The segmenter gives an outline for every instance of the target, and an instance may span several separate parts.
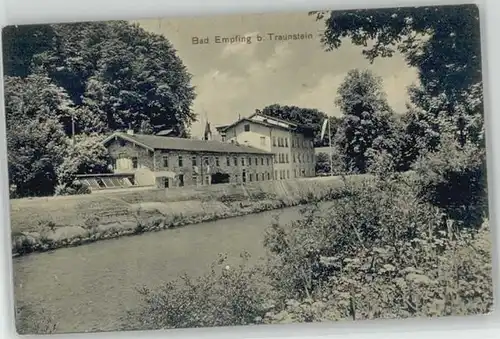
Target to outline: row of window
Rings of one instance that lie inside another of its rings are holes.
[[[241,157],[240,160],[241,166],[245,166],[248,164],[249,166],[253,164],[257,166],[259,165],[263,166],[265,165],[270,166],[270,159],[262,157]],[[239,162],[238,161],[238,157],[226,157],[226,166],[232,166],[230,165],[238,166]],[[163,162],[162,164],[164,168],[169,168],[169,157],[165,155],[163,158]],[[198,166],[198,156],[191,156],[191,163],[193,167]],[[177,160],[179,168],[184,166],[184,160],[183,156],[179,155]],[[210,161],[209,157],[203,157],[202,161],[204,165],[209,165]],[[214,161],[216,166],[220,166],[220,157],[214,157]]]
[[[301,140],[298,138],[292,138],[291,141],[291,147],[294,148],[313,148],[313,142],[309,140]],[[275,137],[274,135],[273,140],[273,146],[276,147],[284,147],[288,148],[289,146],[289,139],[286,137]]]
[[[274,173],[274,180],[282,180],[291,178],[290,174],[293,173],[293,178],[303,177],[315,175],[313,170],[300,169],[295,169],[291,173],[290,170],[279,170],[281,171],[275,170]],[[248,177],[245,169],[242,172],[242,181],[245,182],[248,180],[250,182],[254,181],[258,181],[271,180],[271,173],[267,172],[261,173],[248,173]]]
[[[298,148],[303,147],[301,148],[313,147],[313,141],[301,140],[298,138],[292,138],[291,141],[291,147],[294,148]],[[273,146],[276,147],[289,147],[289,139],[286,137],[273,137]],[[261,143],[261,147],[266,145],[266,140],[265,136],[260,138]],[[244,131],[249,133],[250,129],[250,124],[245,124],[244,127]]]
[[[310,163],[314,162],[314,156],[310,154],[295,154],[294,152],[293,157],[293,163]],[[274,159],[274,163],[289,163],[289,154],[278,153],[280,154],[275,154]]]

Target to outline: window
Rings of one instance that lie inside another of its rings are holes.
[[[192,158],[192,165],[193,167],[197,166],[197,158],[198,157],[194,156]]]
[[[295,168],[293,172],[295,173],[293,174],[294,176],[295,179],[297,175],[296,173],[296,170]]]
[[[248,157],[248,165],[251,166],[251,159],[252,158]]]
[[[168,168],[169,166],[168,160],[168,156],[163,156],[162,161],[163,159],[163,167]]]
[[[265,146],[266,144],[266,138],[262,136],[261,138],[260,136],[260,142],[261,146]]]
[[[226,137],[224,136],[222,136],[221,139],[222,142],[225,142],[226,141]]]
[[[255,160],[255,164],[257,167],[258,163],[258,159],[256,156]]]
[[[281,137],[279,137],[278,142],[278,146],[281,147],[283,146],[283,138]]]
[[[269,166],[270,165],[270,161],[268,157],[267,159],[267,165]]]
[[[193,184],[197,185],[198,183],[198,177],[197,175],[193,175],[192,178]]]
[[[306,170],[302,169],[302,176],[305,176],[305,171]]]
[[[138,158],[136,157],[132,157],[132,167],[135,169],[139,168],[138,167]]]
[[[249,124],[245,124],[244,126],[244,130],[245,132],[249,132],[250,130],[250,125]]]
[[[275,154],[273,155],[274,161],[274,163],[277,163],[277,155]]]
[[[270,180],[270,174],[271,173],[267,172],[267,179]]]
[[[264,163],[264,159],[262,156],[261,160],[261,164],[263,167]]]
[[[242,181],[245,182],[246,182],[246,171],[247,170],[243,169],[242,174]]]
[[[180,156],[178,158],[178,166],[181,167],[183,166],[183,158],[184,157]]]
[[[263,173],[261,173],[261,180],[264,181],[265,179],[265,174]]]
[[[289,163],[289,156],[290,155],[286,154],[286,163]]]
[[[230,159],[229,155],[226,159],[226,162],[227,166],[230,166]]]
[[[250,173],[249,176],[249,182],[252,182],[253,180],[253,173]]]
[[[216,166],[220,166],[219,159],[217,156],[215,159]]]
[[[273,146],[276,147],[276,137],[273,136]]]
[[[290,179],[290,174],[289,170],[285,171],[287,172],[287,179]]]
[[[293,157],[293,163],[296,163],[296,156],[294,152]]]
[[[209,161],[208,157],[203,157],[203,164],[205,165],[209,165]]]
[[[285,138],[285,145],[283,146],[288,147],[288,138]]]
[[[302,155],[298,154],[298,163],[301,163],[301,156]]]
[[[275,180],[278,179],[278,175],[277,172],[278,174],[277,170],[275,170],[274,177]]]
[[[234,166],[237,166],[238,165],[237,158],[235,157],[233,158],[234,164]]]
[[[179,181],[178,182],[180,187],[183,187],[184,185],[184,176],[183,174],[179,174],[178,179]],[[180,158],[181,159],[182,159],[181,155]]]
[[[245,159],[243,156],[241,159],[241,165],[244,166],[245,166]]]

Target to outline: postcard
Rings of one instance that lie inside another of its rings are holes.
[[[479,12],[476,5],[454,5],[254,14],[12,26],[3,28],[4,76],[14,293],[17,331],[22,334],[39,334],[232,326],[486,314],[493,308],[491,240],[488,211],[480,23]]]

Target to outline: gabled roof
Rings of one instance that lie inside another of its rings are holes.
[[[293,122],[266,115],[263,114],[259,112],[257,112],[253,114],[248,118],[254,121],[258,121],[259,120],[254,120],[255,117],[259,116],[267,120],[273,120],[290,126],[291,127],[298,127],[299,125]]]
[[[229,125],[219,126],[215,128],[220,132],[223,132],[230,128],[235,126],[243,122],[250,122],[258,124],[269,127],[277,128],[281,128],[287,130],[312,130],[313,128],[309,126],[305,125],[297,124],[293,122],[273,117],[265,115],[258,112],[251,115],[250,117],[242,118]],[[273,124],[272,121],[275,121],[284,125]],[[262,119],[255,119],[259,117]]]
[[[152,151],[155,150],[178,150],[194,152],[234,153],[267,154],[272,154],[270,153],[253,147],[231,143],[226,143],[218,141],[211,141],[180,138],[158,136],[154,135],[130,134],[120,132],[116,132],[102,141],[104,145],[117,138],[129,141]]]

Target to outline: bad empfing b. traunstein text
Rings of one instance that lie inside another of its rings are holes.
[[[266,33],[262,35],[257,34],[253,36],[237,35],[229,36],[225,36],[217,35],[212,37],[206,36],[192,37],[192,43],[193,45],[220,44],[233,44],[240,43],[250,44],[254,41],[258,42],[269,41],[278,41],[301,40],[310,40],[314,39],[314,35],[311,33],[300,33],[286,34],[270,33]]]

